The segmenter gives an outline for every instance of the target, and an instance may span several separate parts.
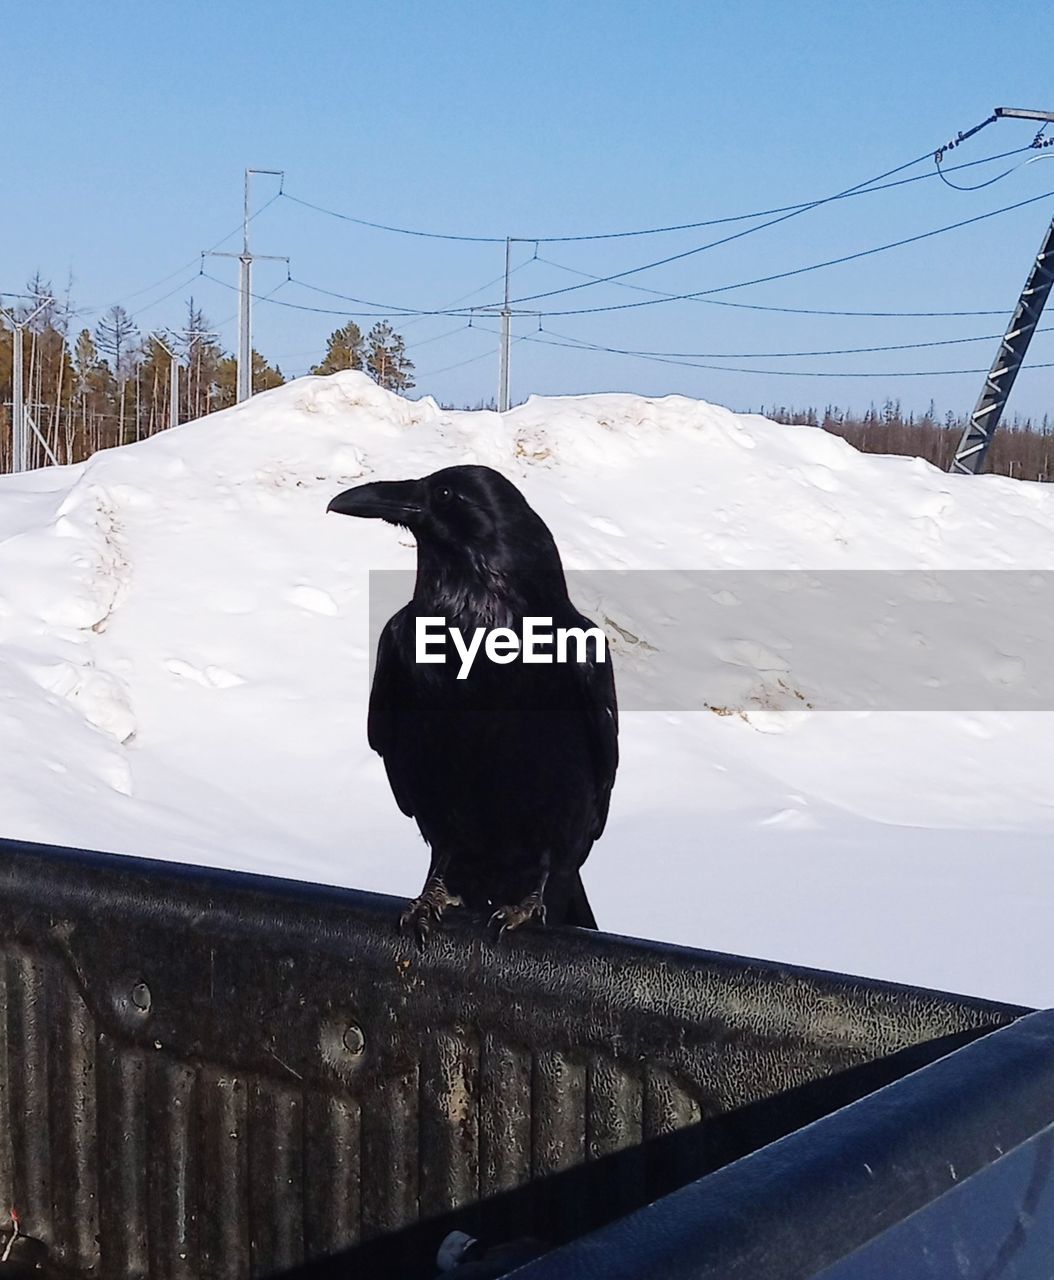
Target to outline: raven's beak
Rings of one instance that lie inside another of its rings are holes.
[[[419,481],[399,481],[395,482],[374,482],[357,486],[340,493],[329,502],[327,511],[366,518],[379,518],[394,524],[408,525],[421,510]]]

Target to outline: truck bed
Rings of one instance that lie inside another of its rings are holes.
[[[552,1246],[568,1243],[1026,1013],[990,1002],[748,959],[574,930],[526,931],[495,941],[474,921],[453,917],[422,953],[394,927],[401,904],[390,898],[282,880],[9,841],[0,843],[0,1206],[13,1207],[52,1275],[191,1280],[276,1275],[359,1246],[357,1275],[432,1275],[437,1240],[457,1223],[506,1238],[538,1233]]]

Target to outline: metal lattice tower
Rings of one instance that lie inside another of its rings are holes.
[[[998,351],[958,447],[950,471],[976,475],[981,470],[1006,403],[1054,281],[1054,220],[1052,220],[1006,332],[1000,342]]]
[[[975,475],[980,472],[1014,383],[1054,282],[1054,220],[1052,220],[986,379],[979,398],[960,441],[949,471]],[[1049,122],[1054,121],[1054,113],[999,107],[995,114],[1000,117],[1019,118]]]

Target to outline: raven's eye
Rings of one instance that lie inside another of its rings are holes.
[[[439,485],[433,491],[433,496],[437,505],[442,506],[447,505],[454,497],[453,491],[449,486],[443,485]]]

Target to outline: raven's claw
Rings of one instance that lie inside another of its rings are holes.
[[[546,909],[541,892],[534,892],[517,905],[508,905],[500,908],[490,917],[489,926],[500,925],[497,935],[499,939],[507,931],[512,931],[533,920],[537,920],[543,927],[546,922]]]
[[[404,934],[412,929],[419,950],[423,950],[433,925],[440,923],[444,912],[449,907],[464,906],[463,898],[449,893],[441,877],[433,876],[428,879],[420,896],[410,901],[399,917],[399,931]]]

